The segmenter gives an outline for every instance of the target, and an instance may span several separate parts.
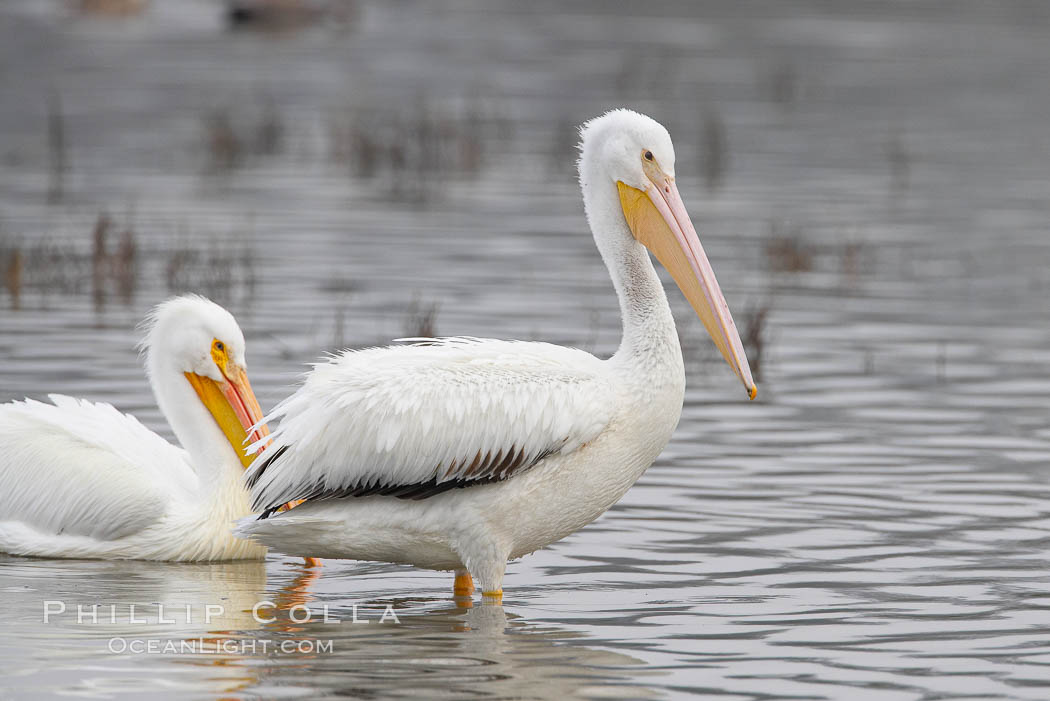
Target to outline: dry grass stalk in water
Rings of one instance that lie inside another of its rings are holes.
[[[354,178],[373,179],[385,184],[389,197],[408,202],[425,202],[438,193],[436,189],[448,179],[458,176],[472,177],[477,175],[484,163],[486,135],[503,129],[499,119],[482,111],[481,107],[472,103],[459,111],[451,112],[436,108],[426,101],[417,101],[412,110],[374,109],[353,110],[335,117],[329,124],[329,157],[334,161],[346,163]]]
[[[238,165],[242,156],[243,147],[234,130],[232,120],[227,111],[221,110],[213,113],[206,118],[205,125],[210,161],[210,170],[215,171],[229,171]]]
[[[723,182],[728,168],[729,156],[729,147],[725,124],[717,112],[709,111],[704,118],[702,142],[705,180],[708,190],[714,190],[719,188]]]
[[[907,191],[910,183],[911,158],[904,140],[899,133],[893,133],[890,138],[887,145],[887,158],[889,162],[891,174],[891,188],[895,194],[901,194]]]
[[[128,226],[123,232],[117,248],[111,260],[111,274],[116,285],[118,294],[125,303],[130,303],[134,295],[137,281],[137,246],[135,240],[135,231]]]
[[[770,96],[772,101],[783,108],[788,109],[794,106],[799,94],[799,84],[798,77],[794,68],[790,63],[785,63],[776,67],[772,72],[769,79]]]
[[[92,233],[92,293],[96,307],[102,307],[105,302],[107,289],[110,283],[114,285],[121,300],[126,304],[133,300],[137,280],[137,248],[134,229],[129,225],[124,228],[116,250],[111,253],[108,249],[108,235],[113,227],[113,222],[106,213],[100,213]]]
[[[48,203],[56,203],[62,200],[64,193],[64,182],[67,166],[66,143],[64,122],[60,97],[54,93],[48,105],[48,132],[49,180],[47,197]]]
[[[840,250],[840,270],[846,286],[851,287],[855,286],[862,274],[870,273],[873,266],[871,259],[871,249],[862,241],[851,241],[843,244]]]
[[[105,286],[109,265],[106,243],[107,233],[110,227],[110,218],[104,213],[100,213],[93,230],[92,237],[92,294],[96,308],[103,306],[105,301]]]
[[[147,0],[79,0],[78,5],[80,13],[115,17],[124,17],[137,14],[145,8]]]
[[[763,362],[767,339],[766,324],[771,308],[771,303],[767,301],[749,311],[745,318],[744,332],[742,338],[744,349],[755,381],[759,382],[762,378]]]
[[[798,229],[789,232],[781,233],[779,226],[775,222],[771,229],[771,233],[765,244],[765,253],[769,269],[775,272],[806,272],[813,269],[814,252],[811,246],[807,244]]]
[[[4,284],[11,301],[11,308],[18,309],[20,305],[23,275],[23,271],[25,263],[22,251],[16,248],[10,251],[5,269],[4,280]]]
[[[273,155],[279,152],[284,141],[285,129],[279,113],[273,105],[269,104],[263,114],[262,121],[257,125],[253,141],[254,152],[260,155]]]
[[[405,328],[406,336],[418,338],[433,338],[437,336],[436,325],[436,319],[440,304],[436,302],[424,305],[417,295],[409,306]]]
[[[228,0],[226,18],[228,26],[234,29],[252,29],[270,32],[294,31],[317,23],[325,17],[329,8],[316,0]]]

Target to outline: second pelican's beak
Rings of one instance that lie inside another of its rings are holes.
[[[234,449],[245,469],[251,464],[255,456],[245,454],[245,444],[260,441],[270,434],[267,426],[261,423],[263,412],[253,392],[244,368],[231,362],[218,365],[224,379],[219,382],[192,372],[184,373]]]
[[[636,240],[648,248],[669,272],[703,323],[720,352],[744,385],[750,399],[754,399],[757,392],[739,334],[718,283],[679,194],[674,180],[654,167],[647,169],[645,191],[617,182],[621,204],[627,223]]]

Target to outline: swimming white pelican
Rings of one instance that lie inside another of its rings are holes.
[[[410,564],[425,568],[456,571],[455,593],[470,594],[476,577],[485,596],[500,599],[506,562],[553,543],[593,521],[621,498],[666,446],[680,418],[685,384],[681,347],[665,293],[645,248],[668,269],[752,399],[757,392],[733,319],[675,185],[673,144],[666,130],[651,118],[626,110],[616,110],[589,122],[582,128],[580,179],[588,222],[621,302],[623,341],[614,356],[604,361],[582,351],[541,343],[456,338],[344,353],[316,366],[300,389],[280,404],[266,419],[282,421],[248,473],[254,508],[263,511],[259,518],[241,520],[236,532],[288,553]],[[301,499],[306,501],[289,511],[275,513],[282,504]]]
[[[245,373],[245,339],[231,313],[202,297],[184,296],[160,304],[147,319],[146,367],[156,400],[183,448],[178,448],[110,405],[51,394],[52,404],[29,400],[0,405],[0,551],[20,555],[60,558],[131,559],[182,561],[262,559],[267,551],[257,544],[231,536],[230,521],[251,513],[242,477],[251,458],[244,455],[244,440],[261,441],[270,431],[261,422],[262,412]]]

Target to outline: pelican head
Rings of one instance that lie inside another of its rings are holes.
[[[157,306],[146,320],[148,332],[143,344],[147,355],[146,365],[160,405],[164,408],[168,394],[163,384],[184,377],[231,444],[244,467],[249,466],[255,456],[245,456],[245,440],[255,443],[270,434],[265,424],[261,424],[263,413],[249,382],[246,369],[244,336],[233,316],[222,307],[202,297],[190,295],[173,298]]]
[[[669,272],[703,323],[718,349],[746,388],[749,398],[754,399],[757,391],[739,335],[721,290],[676,186],[674,148],[669,134],[663,126],[647,116],[625,109],[618,109],[587,122],[581,129],[580,177],[589,220],[596,237],[623,236],[625,245],[633,245],[631,239],[647,248]],[[609,193],[609,198],[587,196],[594,191]],[[603,241],[598,240],[599,248],[604,250]]]

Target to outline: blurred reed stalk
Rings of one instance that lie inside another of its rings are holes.
[[[905,193],[908,189],[910,184],[911,158],[905,142],[902,136],[896,132],[891,134],[888,140],[886,150],[890,169],[892,193],[898,195]]]
[[[105,286],[108,264],[108,258],[106,250],[106,237],[111,223],[109,218],[104,212],[99,214],[92,233],[92,295],[96,308],[101,308],[105,302]]]
[[[549,157],[549,169],[553,174],[570,175],[575,175],[578,155],[576,148],[579,138],[578,126],[575,121],[566,115],[562,115],[556,122]]]
[[[717,190],[723,183],[729,164],[729,147],[725,124],[718,112],[710,108],[705,113],[703,124],[703,132],[701,140],[703,152],[703,163],[706,186],[709,191]]]
[[[798,76],[792,64],[785,62],[775,67],[770,74],[769,81],[770,99],[784,110],[793,108],[799,96],[799,83]]]
[[[111,260],[111,273],[116,285],[118,295],[124,303],[128,304],[132,301],[137,283],[137,248],[134,231],[129,225],[123,231],[117,248]]]
[[[146,7],[146,0],[79,0],[78,7],[81,13],[115,17],[128,16],[141,12]]]
[[[202,132],[208,159],[207,170],[212,173],[228,173],[243,165],[249,156],[272,156],[280,153],[286,142],[286,129],[280,112],[272,102],[266,102],[263,108],[252,111],[253,118],[239,120],[232,110],[224,107],[213,110],[202,117]],[[254,118],[257,113],[262,116]]]
[[[240,253],[244,247],[234,241],[224,242],[213,239],[209,248],[181,245],[165,252],[166,259],[163,263],[163,273],[168,292],[174,294],[193,292],[202,294],[219,303],[230,304],[249,301],[253,295],[256,283],[255,258],[250,252]]]
[[[20,249],[14,247],[8,254],[4,274],[4,286],[10,298],[11,308],[15,310],[19,309],[20,305],[23,277],[23,273],[25,262],[24,257]]]
[[[424,303],[418,294],[413,297],[409,305],[406,317],[405,332],[407,337],[420,338],[433,338],[437,336],[436,325],[436,319],[440,305],[436,302],[432,303]]]
[[[458,112],[448,112],[436,109],[428,102],[419,99],[412,110],[355,109],[334,117],[329,124],[329,157],[331,161],[347,164],[352,177],[377,181],[385,184],[389,196],[407,202],[422,203],[432,198],[448,180],[454,177],[475,177],[484,164],[486,137],[491,133],[502,133],[506,128],[499,119],[485,113],[477,102],[471,101]]]
[[[769,269],[775,272],[807,272],[813,269],[814,255],[814,248],[807,243],[799,230],[795,228],[785,231],[782,225],[777,222],[773,222],[770,227],[770,233],[765,244],[765,255]]]
[[[862,241],[849,241],[842,245],[839,256],[840,264],[840,271],[844,279],[844,284],[848,287],[854,287],[863,273],[869,272],[872,266],[869,247]]]
[[[335,321],[333,333],[333,349],[340,350],[346,348],[345,337],[345,307],[341,306],[336,309],[335,316]]]
[[[230,171],[240,163],[243,149],[242,143],[235,132],[230,114],[225,110],[217,110],[206,116],[204,125],[210,161],[209,168],[212,172]]]
[[[66,139],[61,99],[57,93],[53,93],[48,103],[47,126],[47,136],[49,160],[49,177],[47,201],[53,204],[61,201],[64,193],[64,180],[67,167]]]
[[[276,155],[282,147],[285,133],[284,125],[276,108],[272,103],[268,103],[262,114],[262,119],[256,127],[253,141],[253,149],[256,154],[263,155]]]
[[[323,3],[314,0],[227,0],[226,20],[229,27],[233,29],[251,29],[272,32],[292,31],[312,25],[324,19],[334,9],[335,2]]]
[[[92,235],[92,294],[96,308],[102,308],[105,304],[108,284],[112,283],[116,287],[117,294],[123,303],[128,304],[133,300],[137,282],[137,248],[135,231],[129,224],[122,232],[116,250],[110,253],[108,249],[108,235],[113,227],[113,222],[104,211],[99,214]]]
[[[798,226],[787,226],[775,221],[770,226],[770,232],[764,243],[764,252],[768,271],[776,273],[807,273],[818,269],[818,261],[823,261],[822,269],[828,272],[837,272],[840,276],[840,282],[843,288],[855,288],[863,275],[870,275],[875,267],[871,249],[863,240],[850,240],[840,243],[815,244],[808,241]]]
[[[89,235],[90,239],[86,246],[77,241],[55,241],[41,240],[22,248],[0,244],[0,261],[3,286],[11,297],[13,307],[20,307],[23,293],[30,290],[43,295],[55,294],[74,295],[91,294],[97,309],[105,304],[109,288],[114,285],[121,299],[126,303],[132,302],[137,282],[138,258],[135,229],[129,225],[122,231],[116,250],[110,251],[109,246],[110,235],[114,230],[114,221],[103,211],[97,217]]]
[[[764,355],[766,350],[767,338],[766,328],[768,317],[772,307],[771,302],[766,301],[749,310],[745,316],[744,333],[742,339],[745,352],[749,362],[753,377],[756,383],[762,380]]]

